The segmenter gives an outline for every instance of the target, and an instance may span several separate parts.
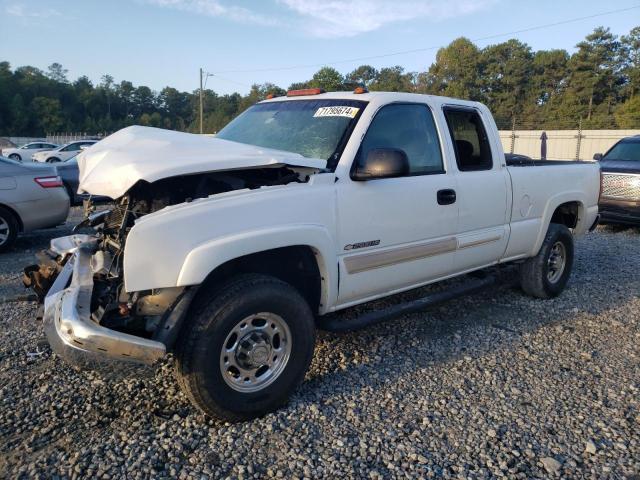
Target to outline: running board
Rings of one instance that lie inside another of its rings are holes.
[[[317,324],[320,329],[332,332],[345,332],[358,330],[399,316],[421,311],[429,307],[460,297],[464,295],[471,294],[495,284],[496,280],[494,276],[489,277],[474,279],[446,290],[430,294],[418,299],[381,309],[368,312],[358,317],[351,319],[345,319],[340,315],[330,315],[317,319]]]

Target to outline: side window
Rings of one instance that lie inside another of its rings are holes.
[[[80,149],[79,144],[73,144],[69,145],[61,150],[67,152],[76,151]]]
[[[469,171],[490,170],[493,166],[491,150],[487,134],[480,116],[475,110],[448,108],[445,108],[444,111],[448,126],[453,142],[455,150],[457,163],[459,171]]]
[[[444,173],[443,163],[440,145],[435,125],[431,111],[426,105],[412,104],[394,104],[386,106],[379,110],[368,129],[362,142],[358,159],[365,158],[370,149],[383,148],[394,148],[403,150],[407,154],[410,164],[410,174],[415,175],[439,173]]]

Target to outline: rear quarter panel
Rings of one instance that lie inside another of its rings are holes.
[[[566,163],[566,164],[525,167],[508,167],[512,185],[511,233],[505,256],[504,261],[536,255],[542,244],[553,214],[559,205],[569,202],[578,202],[579,206],[578,222],[573,235],[582,235],[596,220],[598,209],[597,205],[600,185],[599,165],[592,163]]]

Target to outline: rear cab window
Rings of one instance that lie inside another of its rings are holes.
[[[458,170],[462,172],[490,170],[493,168],[493,161],[490,143],[486,130],[481,117],[478,111],[472,108],[460,107],[444,107],[444,113],[454,148]]]

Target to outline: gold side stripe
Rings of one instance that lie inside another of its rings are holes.
[[[480,245],[497,241],[501,239],[503,235],[497,235],[492,237],[484,239],[481,239],[469,242],[458,246],[459,249],[463,249]]]
[[[355,255],[345,258],[344,263],[348,274],[357,273],[372,269],[410,261],[451,252],[461,249],[473,247],[501,240],[502,235],[497,235],[492,237],[477,240],[458,246],[458,239],[455,237],[451,237],[440,240],[422,244],[409,246],[381,252],[372,252],[359,255]]]
[[[457,249],[457,239],[453,237],[443,239],[423,244],[408,246],[382,252],[374,252],[347,257],[344,261],[347,272],[351,274],[361,272],[367,270],[437,255],[452,252]]]

